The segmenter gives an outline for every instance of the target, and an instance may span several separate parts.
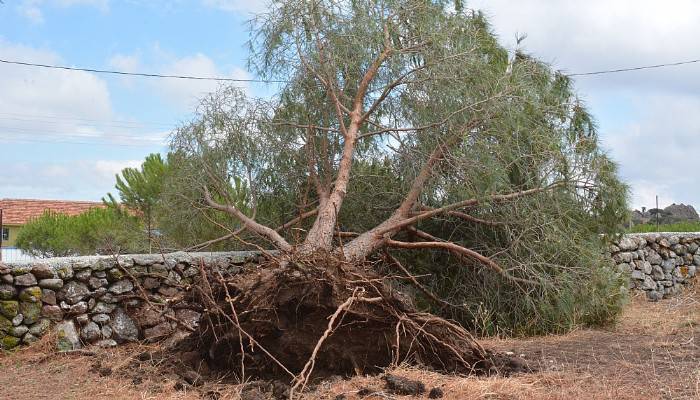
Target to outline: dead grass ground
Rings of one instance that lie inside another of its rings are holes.
[[[510,377],[455,377],[404,366],[391,370],[393,374],[422,381],[429,390],[434,387],[442,389],[445,399],[489,399],[494,400],[553,399],[700,399],[700,290],[687,290],[682,296],[651,304],[642,297],[633,298],[616,325],[608,329],[581,330],[562,335],[521,339],[485,339],[482,344],[499,351],[509,351],[521,356],[540,372]],[[0,356],[0,399],[32,400],[39,399],[110,399],[240,399],[241,386],[209,382],[196,390],[189,388],[175,389],[179,377],[163,372],[157,363],[142,365],[135,371],[132,361],[139,354],[152,348],[142,345],[125,346],[114,350],[102,350],[92,355],[79,354],[57,355],[50,352],[50,338],[28,349]],[[322,383],[311,393],[306,394],[306,399],[388,399],[401,397],[387,393],[381,378],[364,376],[345,380],[340,378]]]

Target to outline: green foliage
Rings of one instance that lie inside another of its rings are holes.
[[[422,188],[417,206],[437,208],[474,198],[478,204],[458,210],[488,223],[469,221],[449,213],[415,223],[416,228],[474,251],[495,261],[512,277],[533,281],[538,285],[519,284],[480,263],[435,251],[392,251],[416,274],[430,274],[423,282],[446,300],[462,306],[438,310],[485,334],[525,334],[566,331],[580,324],[602,324],[612,321],[624,301],[619,275],[602,258],[605,246],[599,234],[617,234],[626,217],[628,188],[618,177],[616,165],[600,147],[595,124],[569,78],[522,51],[510,52],[499,44],[483,14],[465,9],[463,2],[395,0],[382,1],[356,0],[347,2],[290,0],[273,2],[273,10],[255,20],[250,65],[261,77],[288,81],[271,101],[247,98],[240,89],[223,88],[204,99],[193,121],[175,132],[171,146],[183,166],[175,177],[182,206],[209,216],[209,221],[235,229],[240,225],[208,214],[201,199],[204,186],[225,203],[232,204],[272,228],[317,205],[320,197],[317,186],[332,188],[346,144],[343,131],[350,122],[355,97],[361,90],[362,78],[381,54],[387,54],[358,106],[366,114],[353,154],[353,165],[344,204],[338,211],[338,228],[363,233],[391,217],[436,149],[445,145]],[[236,178],[244,180],[251,193],[244,200],[231,197],[230,188]],[[309,221],[283,234],[293,245],[301,242]],[[506,201],[492,201],[493,195],[542,190]],[[394,236],[401,241],[420,241],[409,231]],[[265,245],[251,234],[244,239]]]
[[[159,200],[163,186],[163,180],[169,165],[162,158],[160,154],[149,154],[142,164],[140,169],[132,168],[126,168],[116,175],[116,188],[119,194],[121,200],[121,204],[128,209],[138,212],[143,218],[150,237],[154,222],[154,210]],[[106,203],[116,209],[122,209],[118,206],[115,197],[110,193],[107,198],[102,200]]]
[[[32,255],[40,257],[55,257],[102,254],[133,253],[143,251],[147,243],[142,226],[136,218],[124,215],[109,208],[95,208],[76,216],[46,212],[41,216],[32,220],[22,227],[18,234],[17,247]]]
[[[700,232],[700,221],[685,221],[683,222],[679,222],[667,224],[660,224],[658,228],[656,224],[652,222],[644,224],[638,224],[631,227],[627,232],[634,233],[661,232]]]

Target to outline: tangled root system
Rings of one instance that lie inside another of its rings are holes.
[[[310,376],[345,375],[375,372],[394,363],[409,362],[438,370],[465,374],[489,371],[492,367],[489,354],[462,327],[430,314],[418,312],[408,299],[392,287],[387,278],[378,275],[370,265],[349,264],[331,256],[289,260],[283,263],[271,262],[233,275],[201,269],[202,279],[193,294],[206,309],[198,331],[193,337],[204,358],[214,367],[250,377],[288,377],[294,382],[306,382]]]

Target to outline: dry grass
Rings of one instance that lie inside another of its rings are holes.
[[[434,387],[442,388],[446,399],[563,399],[700,399],[700,350],[696,336],[700,338],[700,291],[688,290],[682,296],[651,304],[640,296],[634,298],[626,308],[618,323],[609,329],[579,330],[565,335],[518,339],[485,339],[483,345],[501,351],[511,351],[523,357],[540,372],[510,377],[456,377],[405,366],[392,369],[392,373],[424,382],[428,390]],[[21,400],[38,399],[200,399],[207,391],[218,391],[221,400],[239,399],[241,386],[209,382],[198,390],[175,390],[177,376],[168,374],[156,364],[140,365],[137,371],[133,369],[133,358],[149,347],[142,345],[125,346],[114,350],[100,350],[94,355],[57,355],[51,351],[51,338],[46,338],[27,349],[0,356],[0,398]],[[339,378],[321,383],[314,391],[305,395],[306,399],[333,399],[342,394],[347,400],[402,398],[385,392],[383,381],[378,377],[361,376],[346,380]],[[362,397],[357,392],[366,388],[375,394]],[[99,372],[107,366],[112,373],[102,377]]]

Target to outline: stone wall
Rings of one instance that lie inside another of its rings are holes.
[[[629,287],[645,291],[648,299],[655,301],[680,293],[683,285],[688,283],[696,275],[697,269],[700,264],[700,233],[647,233],[645,234],[631,234],[625,235],[614,244],[610,246],[610,254],[619,271],[630,275]]]
[[[199,266],[224,269],[233,272],[248,263],[257,263],[259,254],[255,252],[199,253],[180,253],[161,255],[134,255],[43,259],[39,262],[0,264],[0,347],[7,349],[33,342],[56,326],[57,345],[60,350],[72,350],[88,344],[110,347],[122,342],[182,336],[195,327],[199,319],[199,307],[181,300],[189,285],[199,280]]]

